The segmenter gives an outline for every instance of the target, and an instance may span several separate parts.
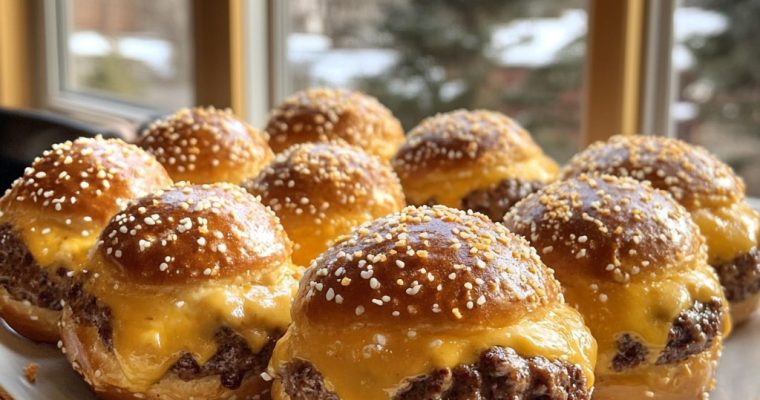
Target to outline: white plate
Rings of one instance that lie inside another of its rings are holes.
[[[13,333],[4,323],[0,321],[0,385],[16,400],[88,400],[94,398],[83,382],[70,367],[55,346],[36,344]],[[723,355],[718,372],[718,384],[711,396],[711,400],[760,400],[760,315],[751,321],[736,328],[724,347]],[[39,364],[36,383],[31,384],[26,381],[23,370],[30,362]]]
[[[68,364],[64,357],[56,346],[36,343],[15,334],[0,318],[0,386],[16,400],[87,400],[96,398],[91,394],[87,386]],[[25,379],[24,369],[31,361],[39,365],[36,378],[36,383],[31,384]]]

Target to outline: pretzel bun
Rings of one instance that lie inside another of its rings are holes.
[[[667,191],[686,208],[691,210],[734,202],[745,197],[745,187],[743,181],[733,172],[731,168],[702,147],[689,144],[680,140],[659,136],[635,135],[617,135],[604,142],[596,142],[580,153],[574,156],[562,172],[562,177],[566,178],[586,173],[603,173],[621,176],[629,176],[635,179],[649,181],[654,187]]]
[[[58,324],[63,296],[69,279],[82,268],[88,252],[108,220],[130,200],[171,184],[171,180],[161,165],[151,156],[137,147],[116,139],[96,137],[58,144],[38,157],[0,200],[0,314],[18,332],[34,340],[53,342],[58,340]]]
[[[306,393],[315,388],[313,380],[304,381],[304,374],[293,374],[292,366],[305,362],[322,382],[320,387],[340,399],[401,399],[419,377],[444,369],[476,362],[482,353],[497,346],[509,349],[522,357],[542,357],[546,360],[560,360],[578,369],[575,389],[587,395],[592,383],[595,345],[577,312],[564,304],[558,283],[525,241],[479,214],[437,206],[405,209],[361,226],[335,244],[312,263],[301,282],[292,311],[293,323],[282,340],[276,345],[269,371],[277,380],[273,393],[275,399],[303,399],[295,384]]]
[[[728,334],[730,326],[727,304],[714,271],[709,267],[703,239],[688,212],[666,193],[636,180],[605,175],[581,176],[549,185],[519,202],[504,218],[505,227],[528,239],[565,288],[565,299],[580,311],[599,344],[599,355],[595,372],[597,378],[594,399],[644,398],[665,399],[702,399],[714,386],[714,375],[724,336]]]
[[[291,246],[276,216],[267,208],[240,188],[229,184],[217,184],[197,186],[182,183],[139,199],[113,218],[103,232],[90,258],[88,271],[69,291],[61,326],[64,351],[72,364],[101,398],[187,399],[267,398],[270,384],[260,376],[267,366],[274,343],[290,324],[289,307],[297,286],[297,272],[290,260]]]
[[[250,193],[260,197],[262,202],[272,208],[279,217],[290,239],[294,241],[294,262],[299,265],[307,265],[318,255],[327,249],[329,243],[340,236],[349,233],[351,229],[363,223],[399,210],[405,206],[401,186],[391,168],[376,157],[368,154],[355,147],[343,146],[336,143],[306,143],[295,145],[278,155],[275,160],[256,177],[244,185]]]
[[[142,132],[138,145],[155,156],[164,166],[175,181],[186,181],[200,184],[205,183],[226,182],[238,184],[247,178],[254,176],[274,157],[264,135],[237,117],[228,109],[217,109],[213,107],[196,107],[191,109],[182,109],[171,115],[155,122]]]
[[[462,209],[474,209],[485,213],[495,221],[500,221],[507,209],[522,196],[527,194],[523,187],[533,185],[540,186],[555,179],[559,168],[535,143],[528,132],[507,116],[497,112],[459,110],[427,118],[411,131],[392,161],[394,168],[400,179],[409,204],[441,204]],[[510,184],[517,187],[516,193],[504,193]],[[481,200],[473,199],[480,193]],[[535,189],[526,187],[530,192]]]
[[[357,146],[385,161],[390,159],[404,140],[404,132],[400,123],[389,110],[373,97],[360,92],[341,89],[315,88],[295,93],[272,111],[266,126],[266,131],[270,138],[269,143],[277,154],[294,144],[309,142],[323,142],[341,139],[352,145]]]
[[[631,177],[638,180],[648,181],[656,188],[668,191],[679,203],[688,209],[707,241],[709,263],[716,268],[731,305],[733,319],[736,323],[745,320],[757,309],[760,302],[760,252],[758,244],[760,240],[760,214],[747,204],[745,197],[745,185],[729,166],[703,148],[675,139],[657,136],[615,136],[608,141],[595,143],[572,159],[562,172],[563,177],[567,178],[585,173],[600,173]]]

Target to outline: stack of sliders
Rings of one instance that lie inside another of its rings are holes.
[[[335,89],[309,89],[295,94],[274,110],[261,132],[226,110],[203,108],[183,109],[148,126],[135,144],[99,138],[62,143],[39,157],[0,199],[0,315],[15,331],[35,341],[55,343],[100,399],[461,400],[706,399],[713,386],[723,342],[735,323],[748,319],[760,303],[760,216],[745,203],[743,182],[730,168],[703,149],[673,139],[621,136],[590,146],[561,170],[514,120],[496,112],[459,110],[426,118],[405,137],[400,122],[374,98],[358,92]]]

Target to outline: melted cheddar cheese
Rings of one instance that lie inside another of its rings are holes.
[[[70,271],[79,272],[83,267],[89,252],[94,245],[100,232],[91,220],[76,221],[77,229],[72,229],[72,223],[68,225],[42,218],[35,213],[19,211],[12,215],[6,214],[0,223],[6,222],[11,224],[18,233],[39,266],[54,272],[58,267],[63,267]]]
[[[492,328],[473,326],[450,329],[431,327],[423,329],[407,329],[379,326],[373,332],[366,326],[330,328],[311,325],[304,328],[294,323],[276,346],[270,365],[271,372],[276,376],[279,367],[294,359],[308,360],[323,375],[327,388],[346,400],[376,400],[389,399],[410,378],[428,373],[438,368],[450,368],[457,365],[475,362],[484,351],[494,346],[510,347],[523,357],[542,356],[552,360],[561,360],[580,366],[588,380],[588,386],[593,385],[593,372],[596,355],[596,344],[577,311],[566,305],[558,303],[532,313],[508,327]],[[288,398],[280,388],[273,392],[275,400]]]
[[[311,261],[327,249],[329,244],[341,236],[350,233],[352,229],[368,221],[376,219],[369,211],[366,212],[335,214],[329,216],[327,222],[316,224],[304,223],[303,219],[299,220],[293,218],[283,219],[283,223],[294,245],[293,262],[299,265],[309,265]]]
[[[328,248],[331,243],[340,237],[349,233],[356,227],[367,221],[371,221],[377,218],[378,211],[366,208],[347,211],[327,213],[327,217],[320,223],[305,223],[303,217],[290,215],[285,217],[281,217],[281,221],[285,227],[289,237],[293,240],[294,251],[293,256],[293,262],[298,265],[309,265],[311,261]],[[397,200],[389,192],[382,190],[373,190],[375,204],[396,204]],[[391,206],[385,212],[390,212]]]
[[[655,395],[658,400],[706,399],[706,395],[714,386],[714,379],[721,348],[720,343],[716,341],[710,348],[700,354],[696,354],[688,358],[688,362],[683,362],[672,364],[648,365],[628,370],[624,373],[603,375],[598,376],[593,398],[595,400],[648,399]]]
[[[612,368],[612,360],[617,352],[616,340],[623,334],[628,333],[637,338],[649,349],[646,362],[652,365],[668,343],[668,336],[672,323],[681,312],[691,307],[695,301],[707,302],[714,298],[721,298],[725,307],[727,303],[715,273],[708,265],[696,263],[688,265],[686,271],[682,268],[661,272],[654,278],[634,281],[625,284],[603,281],[592,282],[580,280],[574,281],[564,280],[565,294],[568,304],[575,305],[584,316],[586,323],[598,342],[599,354],[596,370],[598,380],[609,374],[617,374]],[[723,336],[727,335],[730,330],[729,313],[724,311]],[[630,378],[633,383],[637,381],[636,375],[626,372],[618,375]]]
[[[121,284],[106,272],[102,272],[87,284],[86,289],[111,309],[113,332],[113,351],[132,391],[144,391],[152,384],[159,381],[184,352],[190,353],[201,366],[218,351],[214,336],[221,327],[228,327],[244,337],[253,352],[258,352],[275,332],[284,332],[290,322],[290,305],[297,286],[297,278],[290,267],[283,267],[255,282],[249,280],[204,282],[192,286],[180,285],[161,287],[147,285]]]
[[[437,199],[435,203],[457,208],[461,206],[461,199],[474,190],[486,188],[505,179],[516,177],[526,180],[546,182],[553,180],[556,176],[557,170],[556,164],[546,156],[538,156],[526,162],[483,169],[469,168],[454,169],[445,173],[431,173],[424,182],[416,179],[411,184],[414,189],[406,193],[410,204],[423,204],[433,198]]]
[[[708,259],[711,265],[716,265],[729,261],[747,252],[757,245],[760,238],[760,215],[745,202],[737,202],[728,207],[705,208],[694,211],[691,215],[706,239],[708,250]]]

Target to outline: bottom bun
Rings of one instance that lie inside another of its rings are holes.
[[[730,312],[733,325],[735,326],[750,319],[760,306],[760,292],[759,292],[741,301],[730,303]]]
[[[291,398],[285,391],[280,380],[274,380],[271,390],[272,399],[277,400],[290,400]]]
[[[168,400],[232,399],[239,400],[270,400],[270,382],[266,382],[259,376],[246,377],[239,388],[232,390],[221,385],[220,377],[216,375],[185,381],[170,372],[153,384],[145,391],[130,390],[131,385],[128,381],[112,352],[107,349],[101,341],[96,328],[77,324],[73,321],[70,307],[64,307],[61,323],[61,335],[64,353],[73,367],[84,379],[100,399],[111,400],[143,399]]]
[[[597,374],[593,400],[647,399],[661,400],[704,400],[709,398],[709,392],[715,387],[715,375],[722,348],[720,341],[716,341],[710,349],[675,364],[653,365],[637,368],[629,373],[619,374]]]
[[[0,316],[5,320],[8,325],[21,335],[38,342],[55,343],[60,339],[58,322],[59,323],[61,312],[33,305],[27,301],[14,300],[4,288],[0,288]]]

